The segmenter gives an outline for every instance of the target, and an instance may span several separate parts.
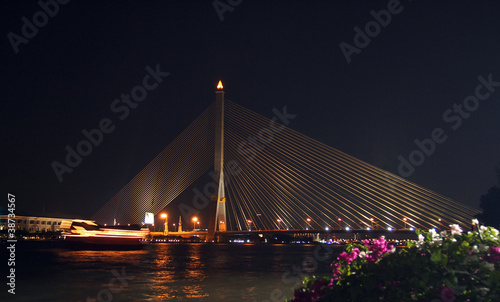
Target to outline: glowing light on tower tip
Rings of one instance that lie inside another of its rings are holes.
[[[221,80],[219,80],[217,87],[218,90],[222,90],[223,89],[223,85]]]

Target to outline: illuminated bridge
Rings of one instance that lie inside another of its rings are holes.
[[[212,196],[206,207],[209,212],[208,240],[214,239],[215,232],[247,230],[253,221],[262,229],[377,229],[444,228],[451,224],[458,224],[467,228],[478,211],[351,156],[291,129],[287,126],[294,117],[286,108],[273,110],[274,117],[269,119],[224,98],[223,86],[220,82],[216,91],[216,100],[155,158],[91,218],[100,223],[142,223],[145,211],[157,214],[208,171],[213,171]]]

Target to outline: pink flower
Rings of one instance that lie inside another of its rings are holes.
[[[490,254],[489,259],[492,263],[496,263],[500,262],[500,246],[496,247],[491,246],[489,252]]]
[[[352,252],[350,253],[348,253],[345,251],[341,253],[337,260],[341,261],[345,261],[348,265],[358,257],[360,253],[360,251],[358,248],[354,248]]]
[[[380,258],[386,253],[388,252],[392,252],[395,250],[393,245],[388,246],[388,243],[386,242],[384,237],[380,237],[379,239],[373,241],[373,243],[369,248],[369,252],[366,256],[367,261],[370,262],[375,262]]]
[[[451,288],[442,286],[440,294],[441,296],[441,301],[444,302],[452,302],[456,299],[453,291]]]
[[[337,276],[338,278],[341,274],[341,270],[340,272],[341,265],[337,263],[336,263],[332,266],[334,267],[334,271],[333,273],[335,278],[338,279]]]

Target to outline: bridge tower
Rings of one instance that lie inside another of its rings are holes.
[[[214,180],[217,190],[213,196],[211,196],[207,238],[207,242],[212,242],[215,238],[215,232],[217,231],[217,227],[220,232],[226,231],[226,205],[223,167],[224,159],[224,94],[222,82],[220,80],[215,91],[216,96],[215,107],[216,105],[215,134],[215,146],[214,169]]]

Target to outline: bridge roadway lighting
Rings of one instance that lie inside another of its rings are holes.
[[[278,218],[277,220],[278,226],[279,231],[281,228],[280,223],[281,225],[281,219]]]
[[[193,217],[192,219],[193,223],[193,230],[194,232],[196,225],[196,221],[197,223],[198,219],[197,217]]]
[[[247,220],[248,226],[248,230],[251,231],[251,226],[252,220]]]
[[[309,228],[313,229],[312,228],[311,223],[310,225],[311,220],[312,219],[308,218],[306,220],[308,224]]]
[[[405,218],[407,217],[403,218],[404,223],[404,227],[406,230],[407,226],[407,218]]]
[[[373,228],[374,220],[374,218],[370,218],[371,224],[371,228]]]

